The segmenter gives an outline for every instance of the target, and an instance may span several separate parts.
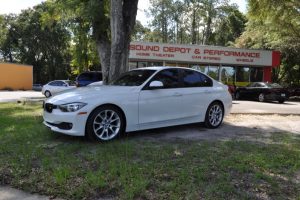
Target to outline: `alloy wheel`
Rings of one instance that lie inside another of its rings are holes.
[[[48,91],[45,91],[45,95],[48,99],[51,95],[50,91],[46,90]]]
[[[93,129],[95,134],[99,139],[104,140],[109,140],[115,137],[119,133],[121,126],[121,119],[117,112],[116,112],[112,110],[104,110],[100,112],[99,112],[94,119],[93,124]]]
[[[258,99],[260,102],[264,102],[265,98],[263,93],[262,93],[260,94],[259,95]]]
[[[216,127],[222,122],[223,116],[223,110],[219,104],[216,104],[212,106],[211,107],[208,114],[208,118],[209,122],[211,125],[211,126]]]

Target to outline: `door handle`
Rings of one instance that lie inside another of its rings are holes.
[[[178,93],[174,93],[173,96],[177,97],[184,96],[182,94]]]
[[[204,93],[209,94],[213,92],[209,90],[205,90]]]

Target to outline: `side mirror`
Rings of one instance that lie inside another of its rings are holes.
[[[152,81],[149,85],[149,89],[158,89],[163,88],[163,83],[160,81]]]

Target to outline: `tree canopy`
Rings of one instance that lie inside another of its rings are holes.
[[[300,2],[292,0],[249,0],[248,5],[248,17],[249,21],[247,24],[246,30],[236,42],[237,47],[267,49],[280,51],[282,60],[280,68],[276,69],[273,69],[273,81],[280,82],[290,85],[300,85],[300,8]]]
[[[48,0],[30,9],[23,10],[19,15],[0,15],[0,61],[15,62],[34,65],[34,82],[44,83],[50,80],[71,78],[85,70],[102,70],[105,82],[114,79],[121,73],[128,70],[128,47],[131,40],[140,41],[188,44],[200,44],[274,50],[281,51],[282,61],[280,68],[273,69],[273,81],[300,86],[300,2],[295,0],[248,0],[248,10],[246,15],[240,12],[236,4],[230,4],[228,0],[150,0],[150,7],[147,11],[150,21],[149,25],[142,25],[141,21],[136,21],[137,8],[138,0]]]

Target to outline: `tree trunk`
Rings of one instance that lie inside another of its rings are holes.
[[[113,80],[119,76],[122,73],[128,70],[128,66],[129,46],[131,38],[131,34],[134,26],[137,12],[137,8],[138,0],[111,0],[111,49],[110,66],[109,81]]]
[[[122,73],[128,70],[128,60],[129,48],[131,36],[132,31],[134,27],[136,18],[138,0],[110,0],[110,6],[111,14],[109,19],[102,13],[100,13],[100,17],[94,19],[93,25],[97,46],[98,55],[99,55],[102,68],[103,78],[103,83],[106,84],[113,80],[117,77]],[[104,11],[104,1],[100,0],[101,2],[100,7],[100,11]],[[110,24],[106,22],[110,20]]]
[[[197,10],[193,9],[192,20],[192,44],[196,44],[196,11]]]
[[[97,49],[100,60],[102,71],[103,78],[103,82],[104,84],[108,83],[109,78],[110,62],[111,48],[110,43],[109,41],[104,39],[105,38],[98,38],[96,45],[97,45]]]

